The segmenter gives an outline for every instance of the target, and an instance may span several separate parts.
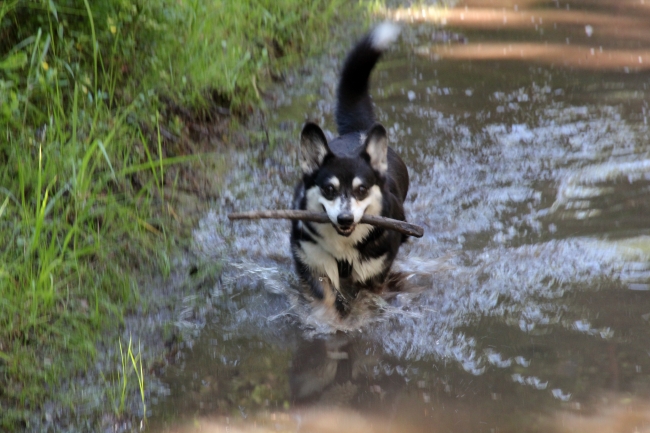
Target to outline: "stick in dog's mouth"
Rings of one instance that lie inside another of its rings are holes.
[[[256,211],[229,213],[228,218],[232,220],[272,219],[281,219],[300,220],[321,223],[329,223],[331,222],[327,214],[300,210],[262,210]],[[422,227],[403,221],[379,216],[369,215],[364,215],[361,219],[359,223],[372,225],[378,227],[399,232],[406,235],[419,238],[423,236],[424,232]]]

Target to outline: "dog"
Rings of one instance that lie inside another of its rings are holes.
[[[407,238],[397,232],[359,223],[363,215],[378,215],[404,221],[405,217],[403,205],[409,188],[409,177],[406,165],[394,150],[388,147],[387,130],[375,121],[372,103],[368,90],[370,74],[382,54],[399,35],[399,26],[385,21],[359,41],[346,57],[337,89],[337,105],[335,115],[339,136],[328,143],[325,134],[318,125],[309,122],[303,127],[300,138],[300,164],[303,179],[295,188],[293,209],[326,212],[330,220],[327,224],[293,220],[290,243],[297,273],[315,298],[334,304],[337,310],[344,315],[360,289],[376,290],[386,278],[400,246]]]

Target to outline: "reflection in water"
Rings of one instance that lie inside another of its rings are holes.
[[[496,431],[488,428],[486,422],[479,422],[479,427],[450,423],[440,419],[433,419],[421,430],[405,421],[400,422],[388,419],[383,414],[370,417],[361,415],[357,412],[339,408],[325,408],[321,407],[309,410],[259,415],[253,420],[246,421],[225,419],[198,419],[183,427],[179,427],[168,432],[181,433],[201,432],[206,433],[261,433],[274,432],[315,433],[336,433],[345,431],[359,433],[377,433],[390,432],[409,433],[419,431],[426,431],[432,433],[442,433],[450,431],[487,432]],[[650,406],[647,401],[641,401],[617,394],[609,394],[601,396],[595,412],[580,414],[575,411],[564,411],[552,416],[541,416],[536,420],[529,423],[528,427],[517,431],[532,431],[550,433],[602,433],[647,432],[650,425]]]
[[[650,6],[643,1],[621,0],[581,0],[548,2],[544,4],[536,1],[496,1],[468,0],[451,9],[435,7],[399,9],[386,14],[394,20],[410,22],[435,22],[463,29],[469,32],[481,30],[464,45],[443,45],[423,46],[418,50],[418,54],[445,59],[469,59],[482,60],[491,59],[518,60],[588,69],[607,69],[646,70],[650,68]],[[494,35],[504,35],[506,40],[493,40]],[[515,33],[517,40],[513,41],[508,33]]]
[[[650,387],[650,169],[645,64],[591,63],[595,69],[573,68],[575,44],[616,55],[649,47],[646,32],[650,11],[639,2],[473,1],[447,12],[444,32],[422,19],[405,32],[404,44],[387,56],[374,77],[379,120],[389,127],[390,141],[409,165],[413,185],[406,203],[408,220],[425,227],[426,235],[405,245],[394,268],[403,277],[399,293],[362,296],[355,301],[355,313],[343,319],[302,299],[289,254],[288,223],[267,221],[222,225],[228,211],[288,207],[298,170],[295,133],[274,150],[257,146],[223,151],[230,168],[221,197],[193,235],[197,251],[209,259],[226,261],[223,275],[211,294],[215,314],[179,365],[170,367],[165,377],[171,394],[153,409],[162,423],[162,414],[218,417],[210,426],[305,431],[333,431],[337,422],[355,423],[363,431],[432,431],[432,425],[445,432],[595,431],[596,423],[606,431],[648,428]],[[466,56],[444,57],[465,41],[484,44],[567,45],[551,57]],[[331,126],[333,92],[325,81],[317,107],[304,108]],[[275,113],[285,130],[299,131],[303,118]],[[432,39],[452,45],[432,46]],[[432,52],[444,58],[433,62]]]
[[[418,52],[423,55],[432,55],[446,59],[471,59],[482,60],[491,59],[520,60],[537,62],[589,69],[606,69],[621,68],[641,70],[650,70],[650,49],[615,49],[603,50],[602,46],[596,47],[574,46],[567,44],[555,44],[525,43],[479,43],[460,46],[440,47],[431,50],[423,49]]]
[[[312,405],[341,407],[371,410],[375,413],[390,412],[405,385],[404,381],[397,374],[393,374],[394,362],[376,349],[360,340],[358,335],[339,333],[318,338],[311,341],[303,341],[294,355],[289,375],[292,402],[297,408]]]

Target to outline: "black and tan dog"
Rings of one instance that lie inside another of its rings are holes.
[[[336,117],[339,136],[329,143],[320,127],[313,123],[307,123],[302,130],[300,163],[304,179],[296,187],[293,208],[327,213],[331,222],[325,224],[297,221],[293,222],[291,240],[292,252],[298,273],[316,298],[331,301],[342,314],[347,310],[347,301],[355,296],[360,288],[371,289],[381,284],[387,275],[404,237],[399,233],[359,223],[364,214],[383,216],[405,221],[403,206],[409,184],[408,170],[403,161],[388,145],[387,133],[384,127],[375,122],[371,99],[368,91],[370,74],[381,55],[398,36],[399,28],[393,23],[383,23],[359,41],[346,58],[338,87]]]

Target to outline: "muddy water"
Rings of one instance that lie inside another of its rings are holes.
[[[406,204],[408,220],[425,227],[425,236],[405,244],[394,267],[405,275],[405,292],[359,297],[349,318],[342,320],[302,298],[289,256],[288,222],[224,223],[226,213],[235,210],[288,207],[297,177],[297,134],[306,114],[333,131],[332,109],[336,67],[326,68],[311,79],[325,82],[312,95],[289,89],[284,106],[274,111],[267,128],[280,131],[266,146],[255,146],[223,155],[231,169],[220,200],[195,231],[195,249],[209,259],[225,261],[224,273],[210,294],[214,313],[179,361],[164,376],[170,394],[153,406],[152,431],[163,430],[181,419],[213,418],[215,432],[227,425],[281,431],[336,431],[335,420],[370,431],[473,432],[580,431],[640,429],[650,425],[647,406],[630,421],[620,410],[650,398],[650,144],[647,125],[650,49],[650,1],[587,1],[473,0],[447,10],[392,8],[387,15],[404,23],[403,39],[375,71],[373,86],[378,117],[389,130],[392,144],[410,166],[412,185]],[[310,88],[298,81],[293,88]]]

